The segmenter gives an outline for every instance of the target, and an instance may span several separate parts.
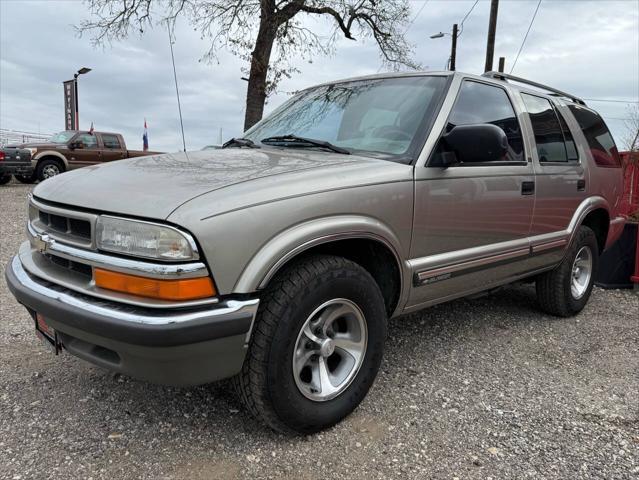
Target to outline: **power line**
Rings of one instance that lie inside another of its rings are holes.
[[[411,27],[422,12],[426,5],[431,0],[425,0],[422,5],[422,6],[413,18],[409,23],[404,32],[405,35]]]
[[[535,19],[541,4],[542,0],[539,0],[537,6],[533,15],[527,31],[523,39],[523,40],[516,57],[513,63],[513,65],[510,72],[512,74],[513,72],[518,59],[522,51],[527,38]]]
[[[464,23],[465,21],[469,16],[472,12],[476,5],[478,4],[479,0],[476,0],[475,2],[470,9],[463,18],[460,23],[460,32],[458,33],[458,37],[463,31]]]

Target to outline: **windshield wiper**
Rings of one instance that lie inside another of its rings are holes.
[[[351,154],[351,152],[343,148],[334,145],[326,141],[302,137],[292,134],[276,136],[267,137],[261,140],[261,143],[267,144],[271,143],[274,144],[278,144],[281,146],[299,146],[305,144],[308,146],[312,146],[325,148],[334,152],[344,154]]]
[[[222,148],[235,147],[242,147],[257,148],[261,147],[257,145],[251,140],[246,138],[232,138],[226,142],[222,146]]]

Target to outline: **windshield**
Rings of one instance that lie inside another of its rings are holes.
[[[72,131],[64,131],[56,134],[51,137],[49,141],[52,143],[59,143],[61,144],[66,143],[74,136],[76,132]]]
[[[246,132],[245,137],[257,142],[272,136],[294,135],[324,141],[358,154],[400,160],[405,159],[419,140],[424,138],[429,123],[434,116],[446,84],[446,76],[415,76],[365,80],[334,84],[305,90],[291,99],[262,121]]]

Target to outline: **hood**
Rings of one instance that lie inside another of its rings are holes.
[[[223,188],[243,186],[242,191],[260,189],[256,181],[267,178],[270,184],[279,183],[283,177],[309,171],[308,179],[328,170],[339,176],[359,164],[393,164],[387,161],[322,152],[266,148],[260,149],[229,149],[157,155],[130,159],[77,169],[44,181],[35,188],[34,195],[40,199],[72,206],[79,206],[93,210],[154,219],[165,219],[175,210],[188,201],[219,190],[219,196],[224,196]],[[307,181],[306,188],[310,188]]]
[[[51,143],[41,142],[39,143],[35,142],[27,143],[6,145],[6,148],[16,148],[20,149],[25,148],[34,148],[42,150],[49,149],[67,148],[66,144],[56,143]]]

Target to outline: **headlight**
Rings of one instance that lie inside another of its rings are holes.
[[[29,150],[32,157],[36,155],[37,152],[37,148],[27,148],[27,150]]]
[[[172,261],[180,261],[197,259],[198,255],[192,238],[186,234],[172,227],[146,222],[130,220],[107,216],[99,216],[96,227],[96,240],[98,249],[130,255]]]

